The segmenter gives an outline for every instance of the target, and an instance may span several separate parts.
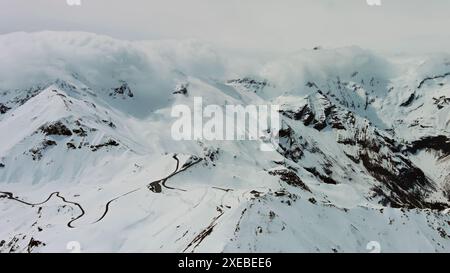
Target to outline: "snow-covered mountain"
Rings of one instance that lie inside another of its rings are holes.
[[[67,252],[73,241],[80,243],[81,251],[210,252],[365,252],[369,242],[376,241],[384,252],[450,252],[450,86],[450,55],[438,54],[431,56],[383,56],[358,48],[305,50],[264,63],[234,59],[207,45],[193,41],[126,42],[92,34],[43,32],[34,34],[18,33],[0,36],[0,252]],[[193,97],[202,97],[204,104],[228,105],[278,104],[282,120],[279,144],[274,151],[260,151],[258,141],[175,141],[171,135],[171,106],[180,104],[193,105]]]

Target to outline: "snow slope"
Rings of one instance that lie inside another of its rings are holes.
[[[256,66],[257,60],[247,60],[253,65],[241,66],[242,62],[207,45],[194,41],[162,41],[128,42],[86,33],[41,32],[32,34],[16,33],[0,36],[0,197],[0,252],[69,252],[70,242],[78,242],[82,251],[147,252],[368,252],[367,243],[378,241],[383,252],[450,252],[450,218],[448,211],[450,200],[450,55],[399,57],[386,57],[356,47],[335,49],[305,50]],[[282,121],[279,144],[274,151],[261,151],[258,141],[174,141],[171,135],[171,106],[179,104],[193,105],[193,97],[202,97],[204,105],[251,104],[279,104]]]

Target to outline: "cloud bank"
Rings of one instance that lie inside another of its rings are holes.
[[[326,47],[339,47],[356,45],[365,48],[400,52],[407,51],[447,51],[450,46],[450,34],[444,30],[450,23],[448,15],[450,8],[450,2],[446,0],[384,0],[381,7],[371,7],[363,0],[282,0],[230,0],[226,1],[212,0],[82,0],[82,6],[68,6],[65,0],[0,0],[0,34],[19,31],[68,30],[94,32],[122,39],[137,40],[162,39],[196,39],[212,43],[229,49],[246,51],[289,52],[320,45]]]

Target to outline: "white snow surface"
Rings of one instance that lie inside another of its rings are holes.
[[[0,118],[0,252],[70,252],[66,245],[73,241],[79,242],[82,252],[370,252],[366,247],[370,241],[379,241],[382,252],[450,252],[450,215],[444,210],[418,205],[395,206],[382,201],[382,196],[374,195],[374,188],[380,187],[388,193],[391,189],[364,164],[361,151],[364,140],[373,139],[382,144],[379,150],[367,153],[391,172],[413,167],[421,168],[430,186],[413,186],[427,204],[439,202],[448,208],[450,189],[450,160],[444,152],[427,148],[415,152],[391,150],[382,137],[390,138],[404,145],[428,136],[450,136],[450,55],[418,56],[385,56],[356,47],[299,51],[270,61],[243,60],[197,41],[121,41],[95,34],[72,32],[36,32],[0,35],[0,104],[8,108]],[[282,110],[297,111],[308,105],[318,122],[328,122],[321,130],[299,120],[283,116],[283,128],[291,128],[293,143],[280,142],[293,152],[297,146],[303,151],[301,156],[283,153],[281,148],[271,152],[261,151],[257,141],[174,141],[171,135],[171,106],[178,104],[192,105],[194,97],[203,97],[203,104],[279,104]],[[328,109],[331,104],[340,119],[352,114],[342,129],[330,125]],[[149,183],[166,177],[188,166],[165,181],[159,193],[149,190]],[[306,187],[286,182],[278,172],[292,172]],[[59,123],[72,134],[49,134],[43,129]],[[187,86],[187,94],[173,94],[181,86]],[[358,145],[349,145],[343,140],[355,140]],[[415,98],[403,106],[413,93]],[[407,179],[396,183],[413,183]]]

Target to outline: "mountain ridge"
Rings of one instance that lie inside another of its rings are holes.
[[[34,252],[67,251],[66,243],[79,240],[83,251],[249,252],[364,252],[369,241],[379,241],[383,252],[414,251],[448,252],[450,248],[450,194],[449,125],[450,107],[446,103],[450,79],[442,74],[450,55],[437,60],[433,58],[388,59],[357,47],[304,51],[266,63],[259,69],[240,76],[233,72],[233,58],[228,60],[207,46],[195,43],[124,42],[91,34],[46,32],[46,33],[6,35],[0,38],[0,70],[5,78],[0,85],[0,105],[4,105],[0,120],[0,199],[1,213],[0,252]],[[171,107],[178,104],[191,105],[194,97],[202,97],[205,104],[227,105],[280,104],[281,127],[279,132],[279,145],[271,152],[262,152],[257,141],[174,141],[171,136]]]

